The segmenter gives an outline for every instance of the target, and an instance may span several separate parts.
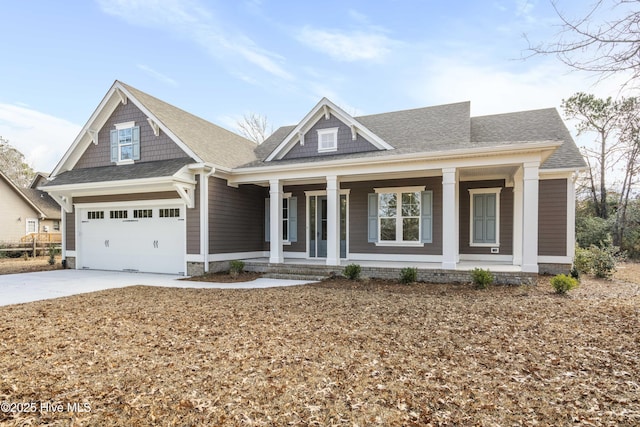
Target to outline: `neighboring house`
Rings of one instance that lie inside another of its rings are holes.
[[[0,229],[0,242],[7,243],[19,242],[25,236],[39,233],[60,234],[61,230],[61,208],[46,192],[34,188],[42,183],[41,179],[44,175],[38,174],[29,188],[20,188],[0,171]]]
[[[455,270],[463,263],[492,266],[500,264],[525,273],[569,270],[574,255],[574,181],[586,165],[555,108],[471,118],[469,102],[355,117],[324,98],[296,125],[280,128],[260,146],[116,80],[44,187],[63,206],[64,254],[70,267],[189,274],[218,269],[227,260],[262,258],[273,264],[292,262],[333,266],[354,262],[386,262],[420,263],[426,268]]]

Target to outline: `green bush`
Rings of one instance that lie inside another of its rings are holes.
[[[406,284],[408,284],[413,283],[417,281],[417,268],[410,267],[406,267],[401,270],[400,275],[400,279],[401,283]]]
[[[590,274],[592,267],[592,254],[590,250],[576,247],[574,259],[574,268],[577,270],[579,274]]]
[[[494,280],[494,276],[489,270],[485,270],[480,268],[475,268],[471,271],[471,275],[474,283],[478,289],[483,289],[487,288],[491,284],[492,284]]]
[[[360,278],[361,272],[361,266],[357,264],[350,264],[345,267],[344,272],[345,277],[346,277],[351,280],[357,280]]]
[[[570,271],[570,276],[578,281],[580,280],[580,273],[578,269],[577,269],[575,265],[573,265]]]
[[[54,265],[55,263],[55,258],[58,253],[58,249],[56,248],[54,244],[49,244],[48,249],[49,258],[48,261],[49,265]]]
[[[602,248],[594,246],[590,248],[592,259],[591,267],[594,275],[599,278],[611,278],[616,270],[616,257],[619,251],[618,247],[610,246]]]
[[[578,287],[578,281],[573,278],[563,274],[560,274],[555,276],[551,279],[551,283],[554,288],[556,293],[560,294],[564,294],[570,290]]]
[[[234,260],[230,262],[230,269],[229,271],[232,276],[236,276],[243,272],[244,271],[245,263],[242,261],[238,260]]]

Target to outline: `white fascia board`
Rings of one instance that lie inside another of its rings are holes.
[[[71,184],[47,187],[46,191],[52,195],[63,195],[69,197],[92,195],[121,194],[168,190],[173,192],[174,188],[174,184],[178,183],[187,186],[191,185],[195,188],[196,183],[194,179],[189,180],[172,176],[167,177],[159,177],[129,180],[108,181],[77,184]]]
[[[270,161],[274,159],[282,159],[299,139],[301,134],[303,134],[317,122],[317,120],[324,116],[327,109],[339,119],[352,129],[354,128],[378,148],[382,150],[392,150],[394,147],[387,143],[335,104],[324,96],[319,102],[299,123],[272,152],[264,161]]]
[[[541,179],[569,178],[573,177],[575,173],[577,174],[587,169],[573,168],[565,168],[563,169],[539,169],[540,180]]]
[[[400,172],[405,171],[421,171],[450,168],[482,167],[521,164],[525,162],[539,162],[544,151],[552,151],[562,143],[555,141],[540,142],[478,148],[411,153],[400,155],[373,157],[368,157],[357,159],[341,159],[329,161],[302,163],[235,169],[229,178],[230,182],[236,184],[253,183],[268,180],[275,176],[282,179],[297,179],[311,177],[323,177],[330,174],[341,176]]]

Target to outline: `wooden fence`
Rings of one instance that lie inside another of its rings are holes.
[[[40,255],[48,255],[51,246],[59,252],[61,249],[61,233],[31,233],[21,238],[19,242],[0,242],[0,256],[9,254],[10,253],[25,253],[33,257]]]

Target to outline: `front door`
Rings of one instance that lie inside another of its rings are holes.
[[[309,196],[309,243],[310,241],[309,254],[310,257],[326,258],[327,254],[327,196]],[[346,195],[340,195],[340,258],[346,258],[346,230],[347,204]]]

